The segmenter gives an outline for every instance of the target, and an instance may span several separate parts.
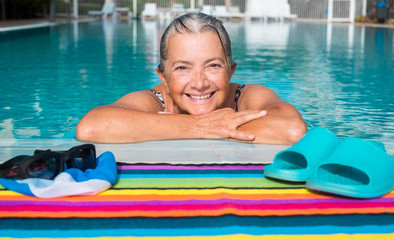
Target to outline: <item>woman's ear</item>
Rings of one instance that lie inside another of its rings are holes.
[[[157,74],[161,81],[164,85],[166,89],[167,92],[169,92],[169,88],[168,87],[167,82],[164,75],[159,69],[157,66],[156,69]]]
[[[231,68],[231,77],[233,75],[236,69],[236,64],[237,66],[236,62],[233,62]]]
[[[230,71],[229,79],[231,79],[236,69],[236,64],[237,66],[236,62],[232,62],[231,68]]]

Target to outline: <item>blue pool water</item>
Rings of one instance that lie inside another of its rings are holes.
[[[0,139],[53,138],[75,138],[75,127],[84,114],[94,107],[111,103],[128,92],[151,88],[160,82],[154,70],[159,61],[158,53],[160,37],[167,23],[133,21],[129,22],[91,21],[17,31],[0,32]],[[335,25],[304,23],[263,23],[225,22],[226,26],[232,39],[234,59],[239,65],[232,81],[242,83],[260,83],[273,89],[280,97],[296,106],[300,111],[309,127],[318,126],[326,127],[340,136],[350,136],[382,140],[394,140],[394,103],[393,99],[394,85],[394,29],[365,27],[342,24]]]

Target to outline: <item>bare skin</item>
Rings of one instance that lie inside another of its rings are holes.
[[[222,49],[217,35],[210,32],[196,33],[174,34],[170,36],[168,44],[169,56],[165,63],[165,69],[163,73],[157,70],[158,75],[162,83],[153,88],[162,94],[166,107],[165,111],[159,100],[149,91],[140,91],[127,94],[112,104],[95,108],[86,114],[77,127],[77,139],[83,141],[106,143],[126,143],[156,140],[204,138],[209,139],[227,139],[257,143],[278,144],[291,144],[296,142],[305,134],[306,125],[298,111],[291,105],[283,101],[270,89],[260,85],[254,84],[246,85],[238,101],[238,111],[233,111],[234,105],[235,92],[239,84],[229,82],[236,68],[235,64],[231,67],[227,65],[226,58]]]

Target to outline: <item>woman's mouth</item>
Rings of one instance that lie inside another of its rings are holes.
[[[186,94],[188,97],[194,100],[202,100],[210,98],[215,92],[213,92],[208,94],[202,95],[196,95]]]

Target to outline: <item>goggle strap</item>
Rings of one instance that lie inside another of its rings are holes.
[[[0,177],[5,178],[6,176],[10,171],[14,167],[19,165],[25,158],[30,157],[27,155],[19,155],[7,161],[2,164],[0,164]]]
[[[3,170],[1,169],[6,169],[6,168],[8,169],[13,167],[17,165],[25,159],[26,158],[31,156],[28,155],[19,155],[7,161],[0,165],[0,169]]]

